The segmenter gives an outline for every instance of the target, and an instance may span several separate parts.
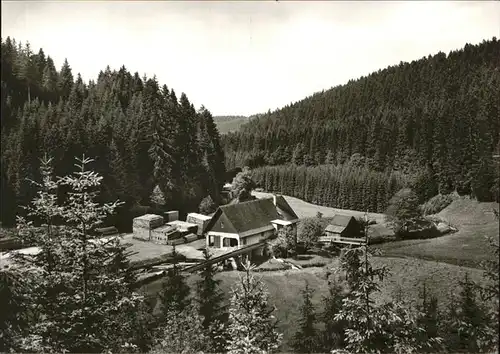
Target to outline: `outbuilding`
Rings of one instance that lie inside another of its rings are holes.
[[[356,218],[353,216],[338,214],[336,214],[333,218],[330,224],[326,227],[325,232],[326,236],[332,238],[338,238],[342,237],[353,238],[357,238],[362,236],[362,227]]]

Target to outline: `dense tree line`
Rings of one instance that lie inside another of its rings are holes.
[[[493,301],[485,300],[481,292],[490,287],[498,286],[498,282],[487,275],[488,282],[486,287],[482,287],[472,282],[466,274],[457,293],[452,298],[449,306],[445,309],[424,282],[421,286],[420,294],[416,304],[395,298],[383,303],[377,303],[373,297],[380,289],[380,281],[389,271],[386,267],[374,268],[370,262],[371,255],[366,256],[366,251],[361,248],[343,249],[340,261],[340,274],[329,280],[329,292],[320,305],[315,306],[311,301],[312,290],[306,283],[303,295],[300,320],[291,344],[296,352],[304,353],[344,351],[351,353],[411,353],[460,352],[477,353],[498,351],[498,316],[498,307]]]
[[[231,289],[229,305],[225,305],[214,265],[208,264],[198,277],[193,288],[188,285],[187,275],[181,271],[174,249],[174,264],[167,272],[159,297],[159,311],[154,311],[135,289],[137,274],[130,269],[126,249],[117,239],[91,241],[88,236],[120,203],[96,204],[102,177],[90,169],[91,158],[77,158],[75,174],[55,179],[50,159],[42,159],[41,180],[32,182],[37,192],[29,207],[29,219],[19,218],[20,237],[30,239],[41,248],[37,254],[13,253],[10,266],[0,268],[0,351],[25,352],[180,352],[272,353],[280,350],[282,335],[277,329],[276,308],[271,304],[265,284],[254,275],[254,267],[247,261],[239,280]],[[380,303],[374,297],[389,269],[372,267],[370,249],[366,246],[342,250],[339,264],[326,273],[331,288],[319,307],[312,302],[313,289],[306,284],[295,334],[289,344],[296,352],[307,353],[346,350],[351,353],[480,352],[498,352],[498,257],[492,259],[486,266],[484,285],[473,284],[466,274],[457,295],[447,309],[439,308],[437,299],[424,288],[417,307],[394,298]],[[59,201],[57,191],[65,186],[69,189],[64,199]],[[492,251],[498,256],[498,244],[492,243]],[[35,227],[38,219],[43,221],[42,227]],[[205,259],[212,257],[205,251]]]
[[[97,204],[102,177],[88,167],[94,160],[84,157],[76,159],[77,170],[71,175],[55,178],[52,166],[52,159],[44,158],[41,164],[41,181],[31,181],[38,193],[27,207],[28,218],[18,217],[19,234],[22,239],[39,247],[39,252],[26,254],[14,252],[0,269],[0,352],[155,352],[230,352],[234,353],[270,351],[279,347],[281,335],[276,331],[276,322],[273,315],[275,309],[270,305],[264,284],[250,273],[254,268],[247,262],[245,274],[232,289],[230,306],[224,306],[219,280],[214,279],[216,269],[214,265],[207,265],[196,283],[196,292],[192,290],[179,266],[177,251],[173,250],[173,266],[168,270],[159,295],[160,310],[156,313],[137,289],[138,273],[130,268],[128,248],[117,237],[92,239],[91,234],[116,208],[121,202]],[[58,190],[66,186],[68,190],[64,198],[58,198]],[[212,257],[205,251],[205,259]]]
[[[1,219],[5,226],[13,224],[18,205],[26,204],[35,194],[27,179],[37,180],[40,157],[47,153],[52,156],[56,175],[64,175],[72,170],[74,156],[79,156],[84,152],[90,156],[97,156],[95,170],[105,176],[101,200],[121,199],[126,204],[119,209],[115,223],[129,225],[131,216],[128,212],[142,205],[150,205],[149,198],[155,186],[159,186],[168,208],[184,212],[196,210],[201,200],[209,194],[216,203],[225,175],[224,157],[219,135],[210,112],[203,107],[197,111],[184,93],[178,98],[174,89],[159,84],[156,78],[140,77],[138,73],[132,74],[123,66],[117,71],[107,68],[99,73],[97,81],[84,82],[78,73],[75,77],[67,60],[59,71],[55,68],[53,60],[40,49],[38,53],[33,53],[28,43],[23,45],[8,37],[1,44],[2,85],[1,120],[2,132],[1,177],[2,198]]]
[[[374,212],[382,212],[387,208],[387,203],[394,194],[406,184],[412,182],[399,172],[377,172],[363,166],[357,166],[350,164],[337,165],[305,166],[290,165],[259,167],[252,170],[252,177],[256,184],[266,190],[294,196],[315,204],[357,210],[368,210]]]
[[[470,194],[484,201],[498,198],[498,172],[492,160],[493,151],[499,152],[500,104],[498,97],[500,90],[500,43],[495,37],[478,45],[467,44],[464,48],[446,54],[441,52],[435,55],[389,67],[361,78],[316,94],[277,110],[252,119],[237,132],[223,135],[227,167],[247,165],[251,167],[288,164],[302,165],[341,164],[348,162],[353,155],[360,157],[366,166],[378,172],[395,171],[410,175],[418,171],[428,171],[439,192],[446,194],[456,189],[460,194]]]

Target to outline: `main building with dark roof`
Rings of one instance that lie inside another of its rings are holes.
[[[258,199],[240,203],[226,205],[219,207],[207,225],[204,231],[206,236],[207,246],[216,248],[237,247],[254,244],[273,236],[280,228],[289,225],[294,227],[298,219],[297,215],[282,196],[273,196],[272,198]]]

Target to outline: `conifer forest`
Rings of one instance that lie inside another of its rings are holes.
[[[159,186],[165,197],[165,201],[172,209],[184,212],[196,210],[201,200],[210,195],[215,202],[219,200],[219,193],[225,177],[224,157],[219,135],[210,112],[203,107],[196,109],[184,93],[177,95],[174,89],[159,85],[155,77],[147,78],[128,72],[125,67],[113,71],[108,67],[101,71],[96,81],[84,82],[66,60],[58,71],[49,53],[45,54],[43,49],[36,51],[27,44],[17,43],[15,39],[7,38],[1,42],[2,87],[1,138],[2,146],[1,167],[2,221],[5,226],[13,225],[18,208],[31,200],[35,192],[27,179],[39,181],[40,160],[45,154],[52,156],[55,174],[60,177],[72,171],[74,157],[83,154],[97,158],[94,169],[104,176],[101,198],[105,201],[119,199],[126,203],[117,212],[117,218],[109,221],[130,230],[132,215],[143,210],[142,205],[149,205],[149,198],[155,186]]]
[[[261,354],[283,352],[306,353],[489,353],[499,351],[499,266],[498,225],[500,134],[500,41],[495,37],[446,53],[439,53],[389,67],[317,93],[273,111],[214,117],[206,106],[196,107],[186,95],[152,77],[104,65],[96,78],[86,82],[67,59],[59,69],[50,53],[10,37],[1,38],[0,352],[57,353],[206,353]]]
[[[225,134],[222,139],[228,168],[245,165],[255,169],[255,181],[266,190],[279,192],[323,205],[341,208],[382,212],[395,191],[407,183],[417,188],[422,202],[439,193],[445,194],[455,191],[462,195],[471,195],[482,201],[498,201],[499,173],[491,155],[500,152],[499,138],[500,128],[500,42],[495,37],[476,45],[467,44],[460,50],[433,55],[387,68],[322,92],[250,120],[237,132]]]

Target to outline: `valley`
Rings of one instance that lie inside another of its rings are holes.
[[[408,6],[409,16],[384,27],[393,11],[358,19],[355,36],[348,38],[350,15],[326,20],[328,12],[318,6],[348,6],[335,2],[308,3],[307,19],[291,8],[307,2],[234,3],[180,2],[130,3],[82,2],[74,12],[94,20],[99,30],[68,15],[49,15],[59,4],[37,6],[44,18],[23,5],[24,15],[4,18],[32,18],[10,28],[11,33],[1,39],[0,290],[0,352],[179,353],[448,353],[498,352],[500,152],[500,42],[492,33],[466,37],[461,31],[465,24],[491,12],[487,7],[468,16],[456,9],[456,28],[439,11],[417,23],[439,19],[439,26],[425,25],[429,32],[412,39],[404,31],[418,11]],[[56,31],[33,35],[35,47],[19,31],[48,18]],[[373,39],[386,31],[400,36],[388,45]],[[445,48],[437,28],[457,41]],[[272,4],[277,8],[263,15],[259,9]],[[452,14],[453,3],[445,3],[443,13]],[[371,67],[385,55],[388,65]],[[380,32],[368,28],[380,19]],[[69,45],[60,33],[68,34],[75,45]],[[95,6],[96,12],[83,12],[84,6]],[[247,117],[235,112],[262,112]],[[333,45],[320,39],[334,37]],[[102,31],[108,25],[120,31]],[[398,3],[395,12],[407,7]]]

